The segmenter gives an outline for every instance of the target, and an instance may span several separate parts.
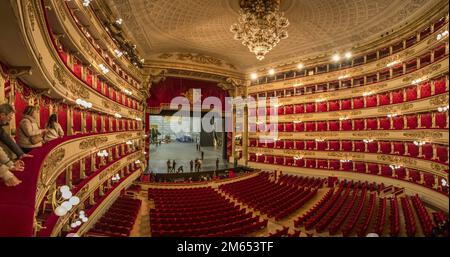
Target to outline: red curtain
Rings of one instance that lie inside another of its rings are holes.
[[[117,131],[117,119],[113,118],[112,121],[112,131],[115,131],[113,132]]]
[[[106,115],[104,121],[105,119],[105,131],[108,132],[110,131],[109,120],[110,118],[107,116]]]
[[[86,115],[86,132],[89,133],[93,131],[92,120],[92,114],[91,112],[87,112]]]
[[[96,115],[96,132],[101,132],[101,115]]]
[[[65,133],[66,136],[67,134],[67,105],[63,104],[58,106],[58,112],[57,114],[58,118],[58,122],[61,126]]]
[[[81,132],[81,125],[82,121],[81,116],[81,111],[77,109],[74,109],[73,112],[73,131],[76,132]]]
[[[47,122],[50,115],[50,111],[48,107],[47,107],[50,102],[50,99],[46,97],[43,97],[40,103],[40,126],[41,128],[45,128]]]

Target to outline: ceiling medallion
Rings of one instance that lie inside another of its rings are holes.
[[[288,37],[287,27],[289,26],[289,21],[280,10],[280,0],[240,0],[240,12],[238,22],[232,25],[230,30],[234,33],[234,39],[242,41],[242,44],[248,47],[251,52],[255,53],[257,60],[263,60],[266,54],[270,51],[283,39]]]

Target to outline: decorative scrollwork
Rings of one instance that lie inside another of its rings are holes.
[[[130,138],[134,135],[131,133],[122,133],[124,134],[120,134],[116,135],[116,139],[125,139]]]
[[[441,164],[437,163],[433,163],[432,162],[431,167],[434,171],[436,171],[440,172],[448,170],[450,168],[446,165]]]
[[[359,137],[385,137],[389,136],[389,132],[382,132],[370,131],[367,131],[363,132],[356,132],[352,133],[352,136]]]
[[[26,5],[28,13],[28,15],[30,22],[32,30],[33,31],[35,31],[35,26],[36,20],[35,16],[34,11],[33,1],[32,0],[28,0]]]
[[[443,134],[440,132],[423,131],[420,131],[416,132],[405,132],[404,131],[403,136],[410,138],[419,139],[425,139],[430,138],[435,139],[439,139],[443,137]]]
[[[391,163],[399,163],[411,165],[416,165],[417,163],[417,161],[411,158],[405,157],[396,156],[386,155],[378,155],[377,158],[379,160]]]
[[[83,86],[81,86],[77,83],[72,82],[74,81],[67,81],[72,79],[67,77],[67,76],[62,69],[55,62],[53,69],[54,75],[62,87],[66,88],[77,97],[80,98],[89,99],[89,91]]]
[[[429,100],[429,103],[433,106],[441,106],[448,105],[449,101],[449,95],[447,94],[443,94],[438,96],[433,98],[434,99]]]
[[[58,149],[52,152],[46,159],[42,167],[41,176],[41,181],[44,183],[50,172],[56,171],[55,170],[56,166],[64,159],[66,153],[64,148],[58,148]]]
[[[107,102],[109,101],[103,100],[102,101],[102,105],[106,108],[113,111],[117,112],[121,112],[119,111],[121,110],[118,104]]]
[[[108,139],[107,137],[93,137],[95,138],[91,138],[81,141],[79,145],[79,148],[83,150],[91,148],[100,146],[100,145],[105,143],[109,140]]]

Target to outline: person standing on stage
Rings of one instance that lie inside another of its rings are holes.
[[[171,171],[171,163],[169,159],[167,162],[167,173],[170,173]]]
[[[201,160],[205,159],[204,158],[204,153],[205,152],[201,151]]]
[[[219,168],[219,161],[220,163],[219,158],[217,158],[216,161],[216,170],[220,169]]]
[[[173,173],[177,172],[175,171],[176,167],[176,163],[174,159],[172,163],[172,169]]]
[[[193,160],[190,160],[190,172],[193,172],[193,168],[194,164]]]

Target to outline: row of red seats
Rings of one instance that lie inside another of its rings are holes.
[[[383,130],[433,129],[443,129],[448,128],[448,112],[430,111],[432,112],[428,112],[400,115],[391,117],[383,116],[379,117],[363,118],[348,119],[321,121],[294,121],[286,123],[265,123],[257,124],[256,121],[249,120],[249,132],[306,132],[329,131],[346,131]]]
[[[366,187],[364,187],[363,190],[360,195],[358,200],[355,205],[356,208],[353,208],[349,214],[347,221],[346,219],[344,225],[344,220],[342,220],[342,229],[341,229],[343,236],[348,236],[354,228],[362,213],[363,208],[366,201]],[[331,228],[330,230],[330,235],[331,233]]]
[[[303,215],[294,220],[294,226],[297,227],[301,226],[301,225],[315,213],[320,209],[321,209],[323,205],[324,205],[331,199],[334,194],[334,188],[330,188],[324,196],[307,212]]]
[[[139,211],[142,202],[138,199],[134,199],[123,197],[117,199],[114,203],[106,212],[102,217],[94,226],[88,233],[97,234],[108,236],[119,236],[128,237],[130,234],[133,227]]]
[[[431,218],[428,212],[425,207],[423,202],[418,195],[416,195],[411,197],[412,202],[417,214],[418,214],[419,219],[423,233],[427,236],[431,236],[432,234],[433,226]]]
[[[285,184],[291,186],[312,187],[318,188],[322,188],[324,180],[325,179],[311,177],[307,177],[290,175],[282,175],[277,182],[277,183],[281,184]]]
[[[268,237],[299,237],[301,231],[300,230],[296,230],[292,233],[293,234],[289,233],[289,227],[284,227],[274,232],[269,234]]]
[[[400,199],[403,212],[403,216],[405,221],[405,226],[407,234],[407,236],[411,237],[415,236],[416,232],[416,223],[414,215],[409,201],[407,197],[401,197]]]
[[[364,213],[358,225],[357,226],[356,231],[358,236],[361,237],[365,236],[368,229],[371,223],[373,215],[375,211],[376,201],[376,197],[374,193],[371,193],[370,196],[368,203],[365,207],[364,211],[362,212]],[[348,236],[350,232],[351,231],[344,230],[343,234],[344,236]]]
[[[205,188],[191,189],[149,189],[149,199],[158,199],[155,203],[155,208],[150,211],[150,223],[153,236],[213,236],[222,233],[231,236],[241,235],[241,233],[250,233],[261,228],[264,223],[261,223],[258,216],[253,217],[252,213],[247,213],[247,209],[242,209],[229,200],[220,195],[210,187]]]
[[[356,109],[367,108],[400,103],[407,102],[440,94],[447,92],[445,78],[439,78],[432,83],[428,82],[425,82],[417,86],[416,85],[372,95],[335,100],[297,104],[275,107],[265,107],[249,108],[249,116],[268,116],[276,114],[279,115],[284,115],[323,112],[327,112]]]
[[[234,197],[247,204],[251,207],[257,209],[271,217],[275,217],[277,219],[282,219],[302,206],[307,200],[311,199],[312,196],[309,189],[305,190],[296,183],[294,184],[275,183],[269,180],[266,173],[263,173],[248,181],[244,180],[220,186],[220,188]]]
[[[399,213],[398,202],[396,197],[394,197],[390,199],[390,214],[389,218],[390,222],[390,236],[395,237],[399,235],[400,231],[400,218]]]
[[[314,159],[310,158],[294,159],[294,157],[274,156],[266,156],[262,155],[257,157],[256,154],[249,154],[249,162],[258,162],[262,163],[296,167],[302,168],[301,167],[313,169],[319,169],[336,170],[362,173],[366,173],[388,177],[393,177],[397,179],[405,180],[431,188],[439,191],[445,194],[448,194],[448,187],[442,187],[438,184],[436,184],[437,178],[433,174],[426,172],[422,173],[422,172],[414,169],[401,167],[395,170],[395,177],[393,168],[386,164],[373,163],[356,161],[341,162],[341,160],[335,159]],[[421,174],[423,174],[424,181],[421,183]],[[408,171],[409,175],[409,178],[406,177]]]
[[[256,139],[250,139],[250,147],[270,148],[279,149],[305,150],[312,151],[335,151],[358,152],[372,153],[391,154],[421,158],[429,160],[434,160],[445,163],[448,163],[448,158],[449,149],[447,145],[443,145],[430,143],[426,143],[422,145],[417,145],[412,142],[388,141],[377,141],[365,142],[362,140],[325,140],[321,141],[311,140],[277,140],[274,144],[274,142],[257,141]],[[433,148],[436,148],[436,154],[435,156]]]
[[[332,207],[319,221],[316,225],[315,227],[317,232],[320,233],[325,230],[326,227],[333,221],[340,211],[341,209],[344,210],[344,215],[348,214],[348,210],[350,210],[350,208],[354,203],[356,199],[358,190],[354,188],[353,189],[349,187],[344,193]],[[350,197],[350,192],[352,189],[352,195]],[[335,231],[330,231],[333,232]]]

